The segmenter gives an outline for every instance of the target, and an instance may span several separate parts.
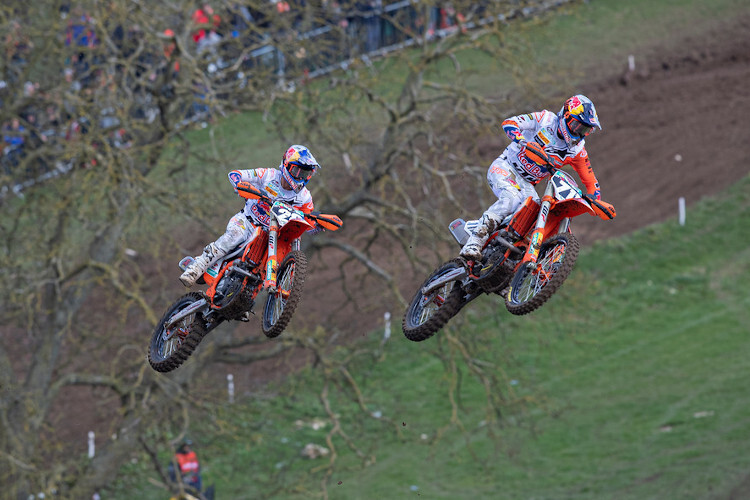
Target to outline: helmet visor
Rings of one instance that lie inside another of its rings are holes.
[[[594,127],[588,125],[573,118],[569,118],[567,125],[571,135],[581,138],[585,137],[592,132]]]
[[[293,163],[288,164],[288,171],[291,176],[296,180],[301,181],[309,181],[312,177],[315,171],[313,167],[307,165],[303,166]]]

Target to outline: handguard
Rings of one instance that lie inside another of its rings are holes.
[[[610,220],[616,218],[616,211],[613,205],[609,203],[605,202],[601,200],[597,200],[594,196],[586,194],[584,196],[586,200],[590,203],[596,215],[605,220]]]
[[[531,161],[540,166],[545,166],[549,164],[550,160],[549,156],[541,145],[535,142],[528,142],[525,147],[525,156]]]
[[[335,231],[342,227],[343,223],[341,219],[338,216],[330,214],[310,213],[305,215],[314,221],[323,228],[331,231]]]
[[[239,196],[246,199],[259,199],[264,196],[262,192],[256,187],[245,181],[237,183],[236,189]]]

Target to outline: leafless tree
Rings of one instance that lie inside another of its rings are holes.
[[[368,310],[364,290],[386,290],[384,301],[402,305],[411,284],[408,273],[424,272],[449,252],[443,230],[448,219],[487,204],[481,143],[460,138],[490,136],[508,102],[504,91],[489,98],[471,90],[457,55],[478,48],[491,60],[514,58],[503,42],[503,24],[536,2],[494,1],[479,9],[471,2],[454,2],[442,25],[429,25],[436,5],[418,2],[406,9],[362,11],[357,3],[308,2],[287,13],[266,2],[215,2],[211,13],[199,2],[88,1],[44,3],[33,14],[28,3],[6,1],[0,9],[0,32],[3,44],[0,122],[7,137],[2,172],[1,268],[0,435],[0,477],[18,499],[54,486],[72,497],[82,497],[107,484],[134,449],[154,447],[142,437],[162,425],[185,427],[190,418],[187,406],[195,374],[216,363],[252,363],[298,347],[310,351],[326,366],[329,341],[311,343],[294,336],[271,344],[224,329],[206,339],[192,361],[170,376],[156,375],[144,363],[145,338],[176,288],[166,283],[161,258],[185,248],[183,224],[214,234],[226,189],[200,164],[228,170],[248,167],[212,135],[208,146],[195,147],[192,129],[242,110],[261,112],[282,143],[307,141],[328,160],[327,173],[314,188],[318,208],[343,215],[349,230],[314,239],[307,250],[338,251],[334,264],[343,302]],[[102,434],[112,436],[92,460],[86,459],[56,424],[59,410],[65,418],[92,413],[65,399],[81,396],[90,404],[91,394],[110,403],[95,416]],[[339,360],[335,371],[327,371],[321,400],[329,411],[328,383],[344,384],[361,404],[366,398]],[[379,51],[366,48],[366,21],[375,16],[399,43]],[[485,385],[497,383],[456,338],[447,337],[457,347],[454,352]],[[340,421],[335,430],[357,451]]]

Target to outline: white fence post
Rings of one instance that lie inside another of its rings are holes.
[[[93,431],[89,431],[88,434],[88,457],[92,459],[95,455],[95,434]]]
[[[679,218],[679,222],[680,226],[684,226],[686,217],[685,199],[684,197],[680,197],[678,201]]]
[[[234,403],[234,398],[235,388],[232,374],[228,374],[227,376],[228,390],[228,395],[229,403]]]
[[[385,326],[384,329],[384,337],[383,342],[387,341],[390,337],[391,333],[391,313],[389,312],[385,312],[384,317]]]

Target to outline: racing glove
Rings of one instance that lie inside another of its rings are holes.
[[[536,142],[530,142],[525,145],[524,153],[525,157],[534,163],[540,166],[545,166],[549,164],[550,160],[549,156],[544,150],[542,146]]]

